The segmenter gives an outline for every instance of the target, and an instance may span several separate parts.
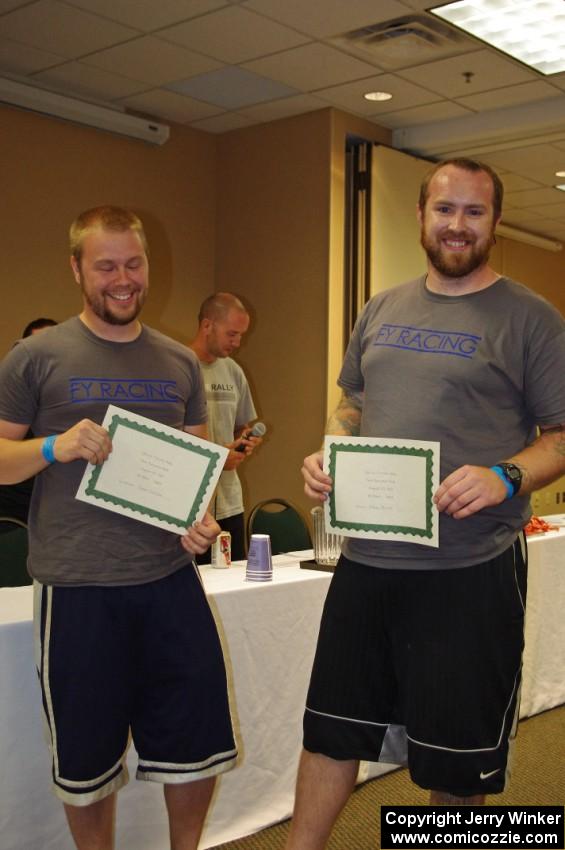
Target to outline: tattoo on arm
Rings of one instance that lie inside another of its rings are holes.
[[[360,432],[360,425],[363,402],[363,392],[349,393],[344,392],[338,406],[329,419],[326,428],[326,433],[335,435],[358,436]]]
[[[548,442],[548,448],[561,457],[565,457],[565,426],[561,424],[553,426],[540,426],[540,441],[546,436],[551,438]]]

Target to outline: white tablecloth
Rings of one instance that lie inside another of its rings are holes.
[[[202,576],[219,626],[228,663],[233,716],[240,753],[239,766],[220,778],[201,844],[202,849],[248,834],[291,814],[301,735],[302,715],[322,606],[331,577],[330,573],[299,569],[297,555],[275,556],[273,583],[246,583],[243,565],[224,570],[201,567]],[[0,850],[69,850],[73,848],[61,806],[50,789],[50,763],[42,731],[39,688],[34,669],[32,615],[32,587],[0,590]],[[119,794],[116,846],[130,850],[162,850],[170,845],[161,786],[132,780]],[[128,757],[130,776],[135,776],[136,754],[132,747]]]
[[[255,584],[245,583],[243,566],[220,571],[202,567],[204,582],[221,631],[228,661],[234,716],[241,756],[239,766],[220,778],[201,845],[203,849],[244,835],[282,819],[291,813],[298,755],[300,750],[302,713],[321,610],[331,576],[323,572],[298,569],[298,556],[276,556],[273,583]],[[49,760],[41,729],[39,690],[33,667],[31,588],[0,589],[0,845],[3,850],[73,850],[61,806],[50,789]],[[565,702],[565,530],[530,540],[530,568],[521,716],[526,716]],[[161,850],[169,846],[164,805],[160,788],[156,784],[132,781],[119,795],[117,846],[126,850]],[[365,766],[365,776],[381,772],[384,766]],[[129,755],[130,773],[134,776],[136,757],[133,749]]]
[[[529,562],[524,661],[524,671],[521,698],[521,718],[530,716],[565,702],[565,527],[559,530],[528,538],[528,558]],[[554,519],[565,520],[565,514]],[[553,517],[546,517],[550,522]]]

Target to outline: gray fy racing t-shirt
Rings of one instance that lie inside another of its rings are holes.
[[[206,402],[198,360],[191,350],[145,325],[138,338],[131,342],[117,343],[98,338],[76,317],[19,343],[0,364],[0,418],[10,422],[29,425],[38,437],[62,433],[84,418],[101,424],[108,405],[113,404],[175,428],[197,425],[206,421]],[[84,459],[68,463],[53,463],[36,476],[29,517],[30,554],[28,567],[33,577],[46,584],[134,584],[152,581],[173,572],[190,559],[176,534],[74,499],[86,466]]]
[[[441,445],[440,481],[464,463],[488,467],[519,452],[536,437],[536,425],[554,425],[565,422],[565,325],[558,311],[528,288],[503,277],[484,290],[461,296],[444,296],[428,291],[423,277],[373,297],[360,315],[351,339],[338,382],[345,391],[364,393],[360,435],[438,441]],[[508,548],[530,516],[529,497],[517,497],[458,521],[443,513],[439,517],[440,549],[409,542],[375,541],[349,538],[344,545],[344,554],[352,560],[377,567],[409,569],[462,567],[487,561]]]

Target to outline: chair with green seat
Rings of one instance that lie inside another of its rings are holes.
[[[262,500],[253,508],[249,516],[247,526],[247,533],[248,545],[252,534],[269,534],[271,541],[271,550],[273,555],[285,552],[298,551],[312,548],[312,543],[307,524],[297,508],[286,500],[277,498]]]
[[[31,585],[33,581],[27,570],[28,542],[28,535],[27,526],[18,519],[7,517],[0,517],[0,587],[14,587]]]

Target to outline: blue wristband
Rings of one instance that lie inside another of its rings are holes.
[[[54,455],[54,445],[57,435],[50,435],[44,439],[41,447],[41,451],[44,458],[50,465],[57,460]]]
[[[501,467],[496,465],[489,468],[501,479],[501,480],[505,486],[507,494],[505,499],[511,499],[514,495],[514,488],[512,484],[507,479]]]

